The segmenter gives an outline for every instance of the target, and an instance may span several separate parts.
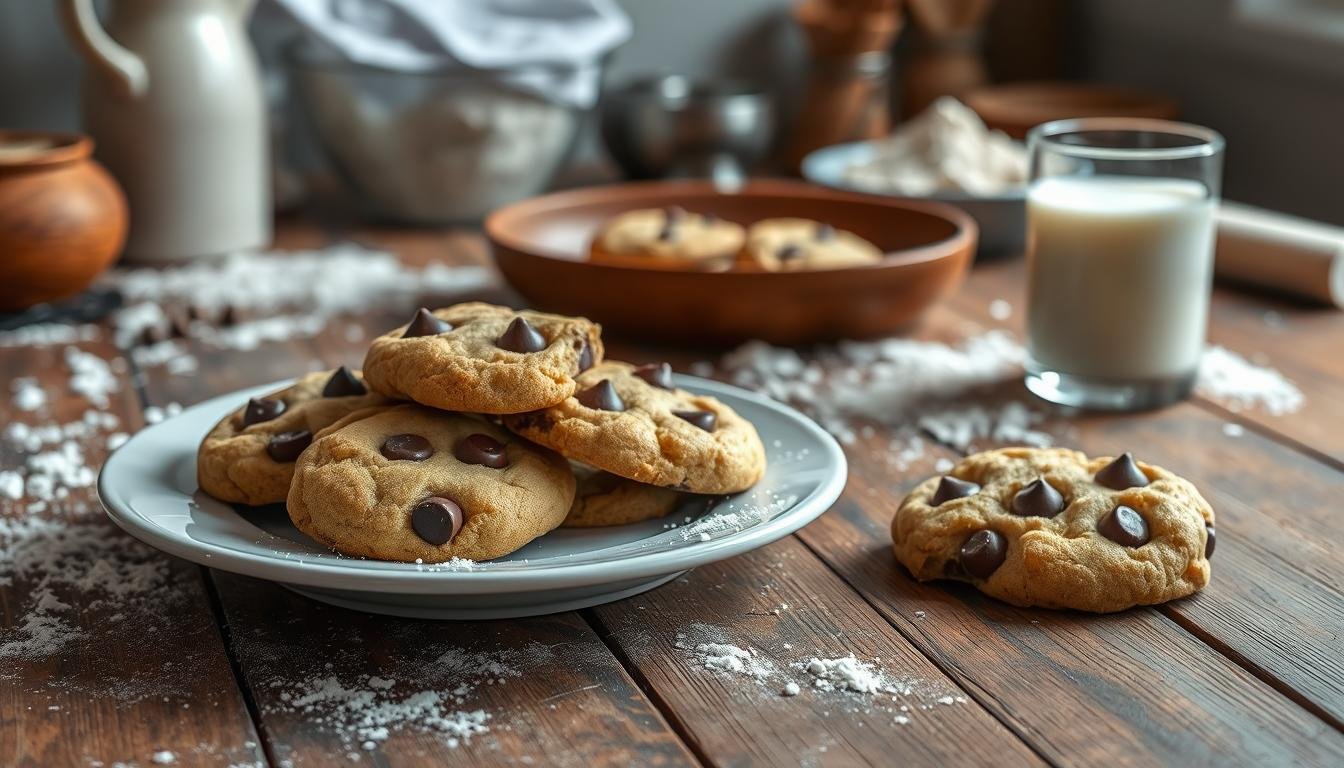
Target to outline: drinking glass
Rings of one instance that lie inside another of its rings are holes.
[[[1158,407],[1187,397],[1193,387],[1204,346],[1212,276],[1215,224],[1224,141],[1216,131],[1184,123],[1138,118],[1085,118],[1050,122],[1035,127],[1028,135],[1032,179],[1027,193],[1028,351],[1025,386],[1042,399],[1065,405],[1108,410],[1132,410]]]

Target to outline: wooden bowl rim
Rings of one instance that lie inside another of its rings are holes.
[[[744,275],[772,279],[799,279],[817,275],[882,270],[952,258],[966,248],[973,248],[979,231],[972,217],[953,205],[922,199],[877,195],[841,190],[793,180],[760,179],[748,182],[736,191],[721,191],[709,180],[668,180],[618,183],[565,190],[532,197],[494,210],[484,221],[484,229],[490,241],[517,253],[602,270],[664,274],[696,274],[722,277]],[[576,259],[513,234],[512,223],[542,211],[552,210],[556,202],[572,201],[569,205],[597,203],[617,196],[633,210],[642,207],[658,207],[660,198],[683,195],[749,195],[768,198],[825,199],[913,211],[945,220],[954,225],[955,230],[949,237],[922,245],[884,253],[881,261],[873,264],[783,272],[748,270],[708,271],[692,269],[674,269],[594,262],[586,258]]]
[[[0,158],[0,173],[7,171],[20,171],[54,166],[84,160],[91,156],[93,149],[93,140],[86,135],[69,132],[19,130],[8,130],[0,129],[0,143],[18,140],[36,140],[45,139],[53,141],[53,146],[33,154],[11,159]]]

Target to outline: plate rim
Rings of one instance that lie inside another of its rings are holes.
[[[284,387],[296,379],[287,379],[222,394],[192,405],[181,413],[140,430],[108,457],[99,472],[96,491],[105,512],[120,528],[145,544],[185,560],[221,570],[283,583],[365,592],[391,592],[425,594],[484,594],[514,592],[528,588],[563,589],[627,579],[648,578],[697,567],[758,549],[800,529],[833,507],[848,482],[848,463],[842,448],[831,435],[798,410],[765,396],[723,382],[676,373],[678,384],[691,390],[743,399],[773,412],[809,432],[834,469],[810,493],[770,520],[707,542],[694,541],[670,551],[633,554],[603,563],[547,565],[544,570],[434,570],[432,565],[404,564],[406,568],[370,569],[244,552],[212,543],[175,536],[151,523],[111,486],[125,457],[135,454],[134,446],[171,429],[175,421],[188,413]]]

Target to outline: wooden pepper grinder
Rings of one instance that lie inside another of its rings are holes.
[[[804,157],[813,150],[838,143],[880,137],[890,132],[891,118],[888,102],[892,44],[902,24],[901,0],[804,0],[794,8],[793,16],[806,33],[812,55],[812,66],[802,107],[784,159],[787,168],[797,173]]]
[[[901,119],[908,119],[918,114],[939,97],[946,95],[960,96],[970,89],[984,84],[987,79],[981,48],[985,23],[995,0],[907,0],[915,38],[912,55],[903,65]]]

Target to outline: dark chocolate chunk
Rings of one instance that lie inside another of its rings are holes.
[[[835,238],[836,232],[835,228],[830,223],[819,223],[816,228],[815,233],[815,239],[819,242],[827,242]]]
[[[428,460],[434,453],[433,445],[425,437],[414,434],[399,434],[388,437],[380,448],[381,455],[390,460],[421,461]]]
[[[330,377],[324,387],[322,393],[322,397],[336,397],[357,396],[367,394],[367,387],[345,366],[340,366]]]
[[[702,223],[707,226],[712,226],[718,223],[721,219],[716,214],[710,213],[702,214]]]
[[[475,433],[468,436],[455,448],[454,455],[460,461],[467,464],[483,465],[490,468],[501,469],[508,466],[509,462],[504,444],[489,435],[479,433]]]
[[[505,350],[520,353],[532,353],[540,351],[547,347],[547,342],[544,336],[524,318],[520,316],[514,318],[510,323],[503,334],[496,340],[496,346]]]
[[[653,386],[669,390],[674,389],[671,364],[664,362],[640,366],[634,369],[634,374]]]
[[[609,379],[603,379],[592,387],[579,393],[576,397],[581,404],[592,409],[611,411],[625,411],[625,404]]]
[[[311,443],[313,439],[312,433],[307,430],[294,430],[276,434],[269,439],[266,450],[269,456],[276,462],[287,463],[295,461],[300,455]]]
[[[687,214],[686,210],[679,206],[669,206],[664,209],[665,220],[668,224],[677,222],[684,218]]]
[[[972,482],[966,481],[950,476],[943,476],[930,502],[931,506],[938,506],[948,501],[961,498],[975,494],[980,490],[980,486]]]
[[[714,432],[717,426],[717,415],[711,411],[695,410],[690,411],[673,411],[672,414],[682,419],[707,432]]]
[[[582,345],[579,351],[578,368],[578,372],[582,372],[587,370],[593,366],[594,362],[594,354],[591,344],[585,340]]]
[[[422,308],[418,310],[401,338],[411,338],[436,335],[453,330],[453,325],[437,317],[426,308]]]
[[[420,538],[431,545],[441,545],[450,541],[463,527],[465,520],[463,510],[455,501],[442,497],[430,497],[420,502],[411,510],[411,524],[413,529]]]
[[[1149,531],[1147,523],[1139,512],[1127,506],[1121,505],[1111,511],[1098,522],[1097,529],[1104,536],[1112,541],[1125,546],[1136,547],[1141,546],[1149,541]]]
[[[251,398],[245,407],[242,424],[244,428],[259,423],[271,420],[277,417],[286,410],[286,405],[283,401],[266,398]]]
[[[1053,517],[1063,510],[1066,505],[1064,497],[1042,477],[1021,488],[1014,496],[1011,505],[1012,511],[1019,516]]]
[[[977,531],[967,538],[959,550],[959,562],[967,573],[976,578],[985,579],[991,576],[1004,561],[1007,548],[1005,538],[996,531],[986,529]]]
[[[776,253],[776,258],[782,262],[786,262],[802,256],[802,248],[795,244],[787,244],[778,249]]]
[[[1216,545],[1216,532],[1214,526],[1206,525],[1206,537],[1205,558],[1211,558],[1214,552]]]
[[[1139,487],[1146,486],[1149,482],[1148,478],[1137,465],[1131,453],[1125,452],[1096,473],[1094,480],[1099,484],[1114,490],[1122,490],[1132,487]]]
[[[669,219],[660,230],[657,236],[657,241],[670,242],[675,238],[676,232],[675,222]]]

